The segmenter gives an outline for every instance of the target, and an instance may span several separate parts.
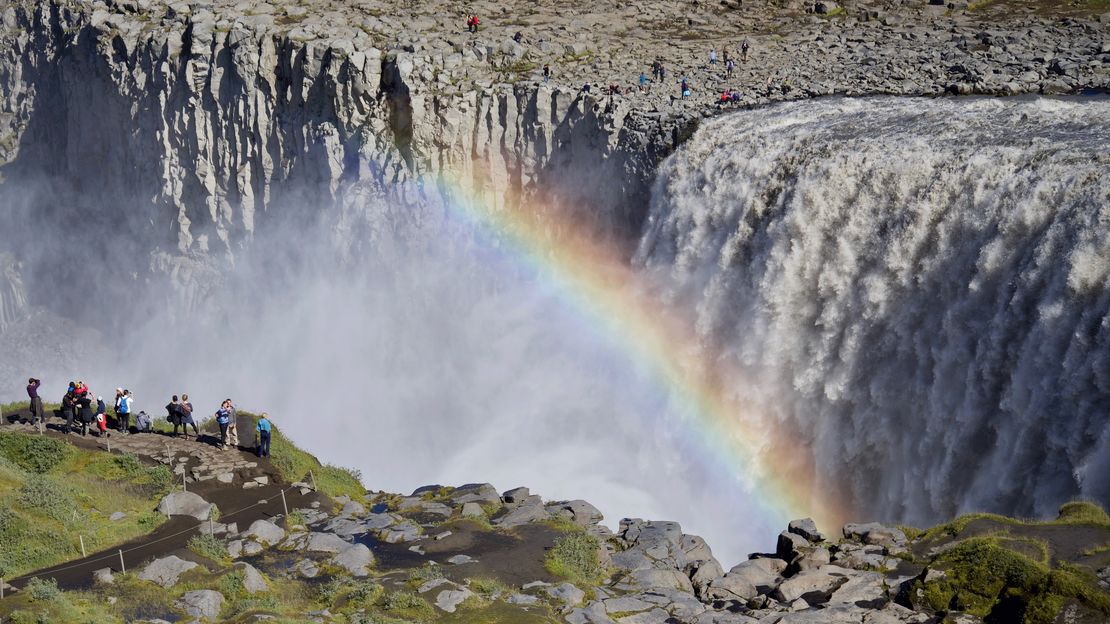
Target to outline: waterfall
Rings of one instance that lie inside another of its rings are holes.
[[[814,447],[817,478],[837,489],[859,516],[926,524],[970,509],[1029,515],[1051,514],[1060,503],[1079,496],[1110,504],[1110,149],[1110,100],[1098,99],[822,99],[729,114],[710,121],[660,169],[635,263],[667,284],[664,297],[696,307],[697,331],[704,342],[751,375],[744,388],[777,422]]]

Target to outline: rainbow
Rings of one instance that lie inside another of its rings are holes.
[[[606,244],[566,217],[569,213],[552,202],[530,200],[526,208],[494,208],[464,184],[440,180],[438,187],[452,215],[494,238],[504,253],[523,263],[554,288],[559,297],[607,335],[635,362],[645,364],[654,382],[669,395],[671,406],[688,419],[687,433],[728,478],[743,483],[762,519],[772,526],[784,527],[791,518],[811,517],[825,530],[838,528],[847,516],[816,478],[811,455],[783,425],[745,404],[732,390],[741,373],[720,359],[711,359],[693,331],[694,323],[651,298],[651,289],[614,244]]]

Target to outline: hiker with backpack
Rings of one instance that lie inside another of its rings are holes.
[[[167,421],[173,425],[173,437],[178,437],[178,427],[181,426],[184,430],[184,425],[182,417],[182,411],[177,394],[173,395],[170,403],[166,404],[167,417]],[[187,429],[186,436],[187,438]]]
[[[115,406],[117,430],[121,433],[130,433],[130,419],[133,402],[133,398],[129,390],[126,389],[118,390],[119,394]]]

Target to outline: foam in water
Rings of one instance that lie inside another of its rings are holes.
[[[695,302],[699,333],[753,376],[745,390],[802,439],[814,440],[820,477],[850,499],[860,516],[926,523],[972,509],[1045,516],[1070,497],[1085,496],[1110,504],[1110,164],[1110,103],[1106,99],[1074,100],[1024,99],[926,100],[881,98],[808,101],[711,120],[661,170],[637,260],[642,269],[665,277],[670,300]]]

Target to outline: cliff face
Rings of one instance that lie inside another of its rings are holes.
[[[481,192],[486,203],[508,210],[538,194],[591,216],[605,230],[635,228],[643,214],[650,175],[682,122],[642,113],[617,100],[601,101],[561,87],[493,85],[467,91],[439,92],[430,58],[402,50],[383,52],[364,35],[351,39],[303,40],[294,33],[274,34],[249,15],[219,17],[201,7],[178,16],[172,6],[157,14],[115,5],[110,10],[55,3],[15,3],[3,10],[4,40],[12,42],[0,69],[4,112],[0,119],[0,160],[22,214],[64,229],[76,220],[100,234],[130,262],[117,257],[117,275],[132,274],[149,253],[151,270],[172,273],[179,283],[193,284],[219,256],[230,253],[270,225],[285,227],[318,210],[340,210],[345,189],[356,188],[412,204],[421,200],[412,181],[441,178]],[[16,250],[26,256],[29,249],[16,240]]]

